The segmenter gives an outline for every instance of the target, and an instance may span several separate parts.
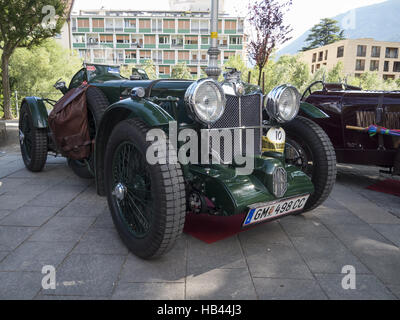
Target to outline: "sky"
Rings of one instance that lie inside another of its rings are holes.
[[[294,40],[317,23],[323,18],[332,17],[358,7],[384,2],[385,0],[293,0],[293,4],[286,17],[288,23],[292,26],[294,30],[292,34]],[[145,10],[163,10],[169,8],[168,0],[150,0],[146,1],[130,0],[75,0],[74,10],[85,9],[98,9],[103,6],[107,9],[122,9]],[[256,0],[225,0],[225,10],[232,14],[243,16],[246,12],[247,4]],[[280,0],[279,1],[284,2],[287,0]],[[289,41],[286,45],[290,44]]]

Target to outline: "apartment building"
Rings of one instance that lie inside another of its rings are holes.
[[[315,73],[319,69],[324,67],[331,70],[338,62],[342,62],[344,67],[344,73],[349,76],[359,77],[366,72],[376,72],[384,79],[398,79],[400,76],[400,58],[399,54],[400,46],[400,42],[391,42],[377,41],[373,39],[368,38],[364,39],[351,39],[339,41],[322,47],[306,51],[302,53],[302,60],[310,66],[311,73]]]
[[[166,11],[162,12],[146,11],[118,11],[90,10],[71,14],[71,30],[72,48],[78,51],[79,55],[87,62],[111,64],[131,64],[140,65],[150,59],[154,61],[159,78],[170,78],[172,66],[180,62],[186,62],[194,78],[200,77],[202,68],[208,66],[208,58],[207,51],[210,45],[210,11]],[[244,56],[244,45],[245,41],[244,30],[244,19],[240,17],[233,17],[221,12],[219,22],[219,43],[221,51],[219,63],[222,65],[230,56],[238,54]]]

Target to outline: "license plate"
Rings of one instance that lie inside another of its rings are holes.
[[[281,200],[263,204],[258,204],[251,208],[243,224],[243,228],[244,227],[274,219],[278,217],[287,215],[295,212],[302,211],[304,208],[310,195],[304,195],[304,196]]]

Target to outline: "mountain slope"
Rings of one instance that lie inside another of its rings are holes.
[[[380,41],[400,41],[400,0],[390,0],[385,2],[355,9],[355,28],[345,29],[345,36],[350,39],[365,38],[373,38]],[[294,54],[301,50],[310,31],[308,31],[287,46],[276,53],[278,57],[284,54]],[[340,22],[351,13],[348,12],[332,18]]]

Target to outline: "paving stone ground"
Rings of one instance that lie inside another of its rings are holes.
[[[25,169],[21,157],[15,149],[0,154],[0,299],[258,299],[400,299],[400,198],[367,190],[366,187],[386,177],[379,174],[379,169],[359,166],[339,166],[337,182],[328,201],[318,209],[302,216],[290,217],[254,228],[231,238],[209,245],[184,234],[169,254],[156,261],[144,261],[132,255],[121,242],[111,220],[105,199],[97,196],[93,182],[75,177],[63,158],[49,158],[44,172],[32,173]],[[45,264],[56,267],[56,290],[42,290],[42,268]],[[342,285],[342,268],[347,265],[355,266],[356,274],[356,290],[343,290]]]

